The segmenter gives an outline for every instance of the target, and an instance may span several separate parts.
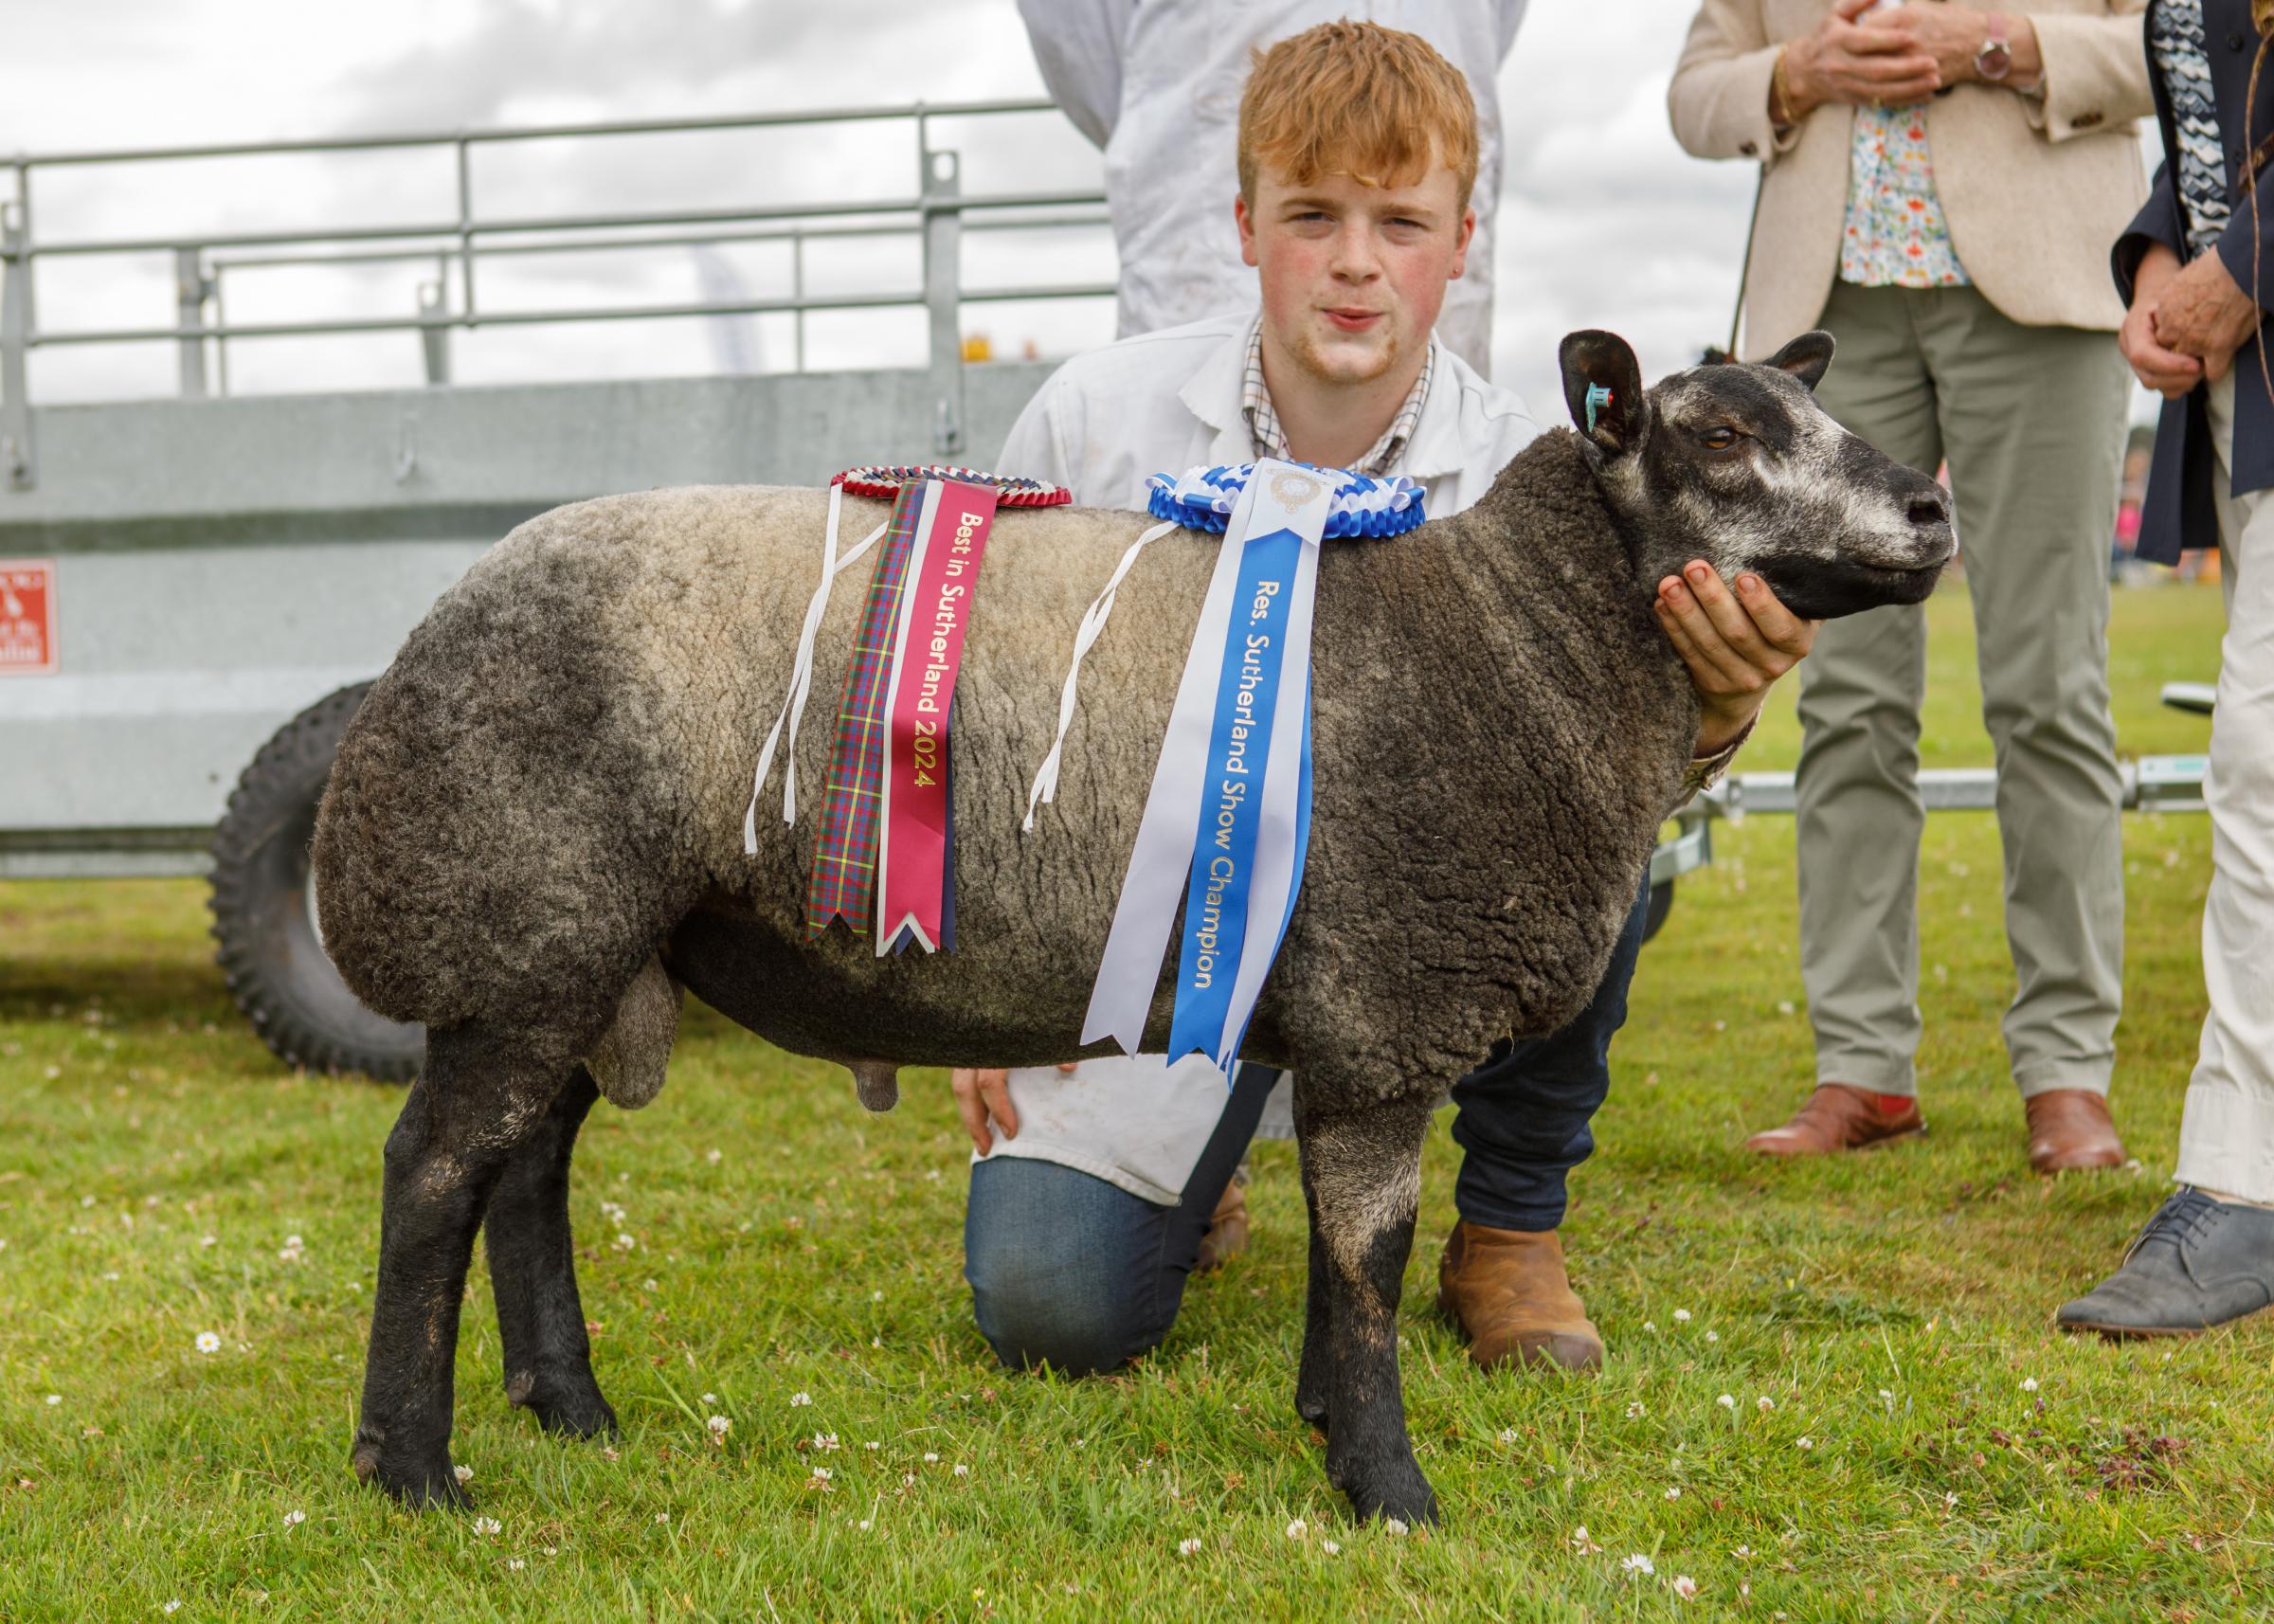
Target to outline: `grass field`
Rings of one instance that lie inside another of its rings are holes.
[[[1171,1342],[1126,1377],[1076,1383],[1002,1375],[972,1328],[959,1270],[966,1150],[941,1077],[912,1077],[895,1116],[867,1118],[841,1072],[784,1056],[697,1012],[658,1104],[635,1117],[599,1110],[582,1142],[574,1206],[600,1378],[625,1424],[616,1450],[554,1443],[504,1403],[486,1278],[478,1268],[460,1351],[457,1443],[483,1518],[402,1514],[354,1484],[347,1467],[375,1255],[381,1145],[400,1096],[385,1087],[281,1072],[230,1008],[209,957],[200,887],[184,882],[0,885],[0,1618],[352,1619],[893,1618],[2234,1618],[2272,1608],[2274,1330],[2264,1321],[2192,1342],[2113,1347],[2055,1335],[2051,1308],[2103,1272],[2165,1190],[2201,1001],[2194,943],[2210,843],[2200,816],[2127,817],[2130,929],[2117,1111],[2138,1170],[2046,1182],[2030,1175],[1996,1026],[2011,987],[2000,929],[1997,835],[1987,815],[1937,816],[1923,856],[1926,1141],[1862,1158],[1772,1167],[1738,1147],[1799,1100],[1812,1071],[1796,964],[1790,820],[1728,828],[1644,960],[1595,1160],[1579,1172],[1565,1240],[1613,1358],[1595,1380],[1476,1375],[1429,1308],[1455,1162],[1442,1118],[1432,1141],[1402,1331],[1411,1427],[1449,1521],[1427,1538],[1352,1527],[1291,1405],[1305,1243],[1290,1146],[1257,1152],[1254,1249],[1194,1289]],[[2220,616],[2215,590],[2177,586],[2120,594],[2114,649],[2120,728],[2127,754],[2200,749],[2207,724],[2155,708],[2158,681],[2212,675]],[[1929,765],[1985,763],[1962,593],[1936,599]],[[1787,695],[1743,767],[1790,766],[1797,740]]]

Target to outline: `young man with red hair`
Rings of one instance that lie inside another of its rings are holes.
[[[1143,508],[1147,475],[1275,457],[1420,481],[1435,516],[1470,507],[1539,428],[1513,392],[1489,385],[1432,334],[1449,284],[1462,275],[1475,222],[1476,121],[1467,82],[1424,40],[1368,23],[1326,23],[1257,53],[1239,112],[1237,224],[1244,260],[1259,273],[1257,313],[1141,334],[1073,359],[1043,387],[1014,427],[997,467],[1069,485],[1082,503]],[[1238,1067],[1231,1083],[1203,1057],[1136,1056],[1013,1072],[958,1072],[956,1090],[977,1149],[966,1225],[966,1269],[980,1326],[1004,1362],[1080,1372],[1112,1368],[1164,1338],[1213,1223],[1218,1255],[1244,1218],[1232,1177],[1253,1134],[1289,1126],[1280,1079],[1264,1068]],[[1439,1303],[1462,1326],[1477,1363],[1543,1362],[1592,1369],[1604,1346],[1568,1282],[1559,1239],[1566,1173],[1593,1150],[1588,1123],[1608,1089],[1606,1056],[1641,942],[1646,887],[1591,1008],[1561,1033],[1502,1046],[1454,1087],[1455,1136],[1465,1150]],[[1697,778],[1720,769],[1747,731],[1769,685],[1805,653],[1814,635],[1750,575],[1729,587],[1701,563],[1662,586],[1659,616],[1696,679],[1703,706]]]

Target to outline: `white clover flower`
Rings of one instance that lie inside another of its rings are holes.
[[[619,1232],[612,1244],[617,1251],[628,1252],[636,1248],[637,1242],[629,1233]]]
[[[811,1405],[812,1400],[808,1393],[801,1390],[792,1394],[788,1401],[790,1407],[803,1407]]]
[[[827,1491],[833,1489],[833,1472],[825,1467],[815,1466],[812,1470],[810,1483]]]
[[[706,1425],[711,1434],[716,1438],[722,1441],[731,1430],[731,1420],[727,1416],[713,1414],[707,1418]]]
[[[1198,1553],[1201,1548],[1201,1542],[1196,1538],[1188,1538],[1179,1542],[1178,1554],[1182,1557],[1189,1557]]]
[[[1301,1541],[1307,1538],[1308,1530],[1307,1523],[1298,1517],[1288,1524],[1285,1530],[1285,1537],[1290,1541]]]
[[[286,1513],[282,1520],[283,1525],[288,1529],[305,1522],[307,1516],[303,1510],[296,1508]]]
[[[1813,1437],[1804,1435],[1796,1440],[1796,1447],[1805,1451],[1813,1450],[1814,1446]]]
[[[162,1605],[161,1612],[167,1615],[171,1615],[179,1610],[183,1604],[178,1597],[168,1601]],[[54,1075],[54,1069],[50,1068],[50,1076]]]
[[[2021,1384],[2021,1390],[2025,1392],[2034,1392],[2038,1390],[2039,1382],[2033,1378],[2026,1378]]]
[[[1720,1338],[1718,1332],[1708,1329],[1705,1334],[1705,1341],[1710,1344],[1718,1344]]]
[[[1749,1544],[1742,1544],[1733,1548],[1731,1555],[1741,1560],[1750,1560],[1754,1554]]]
[[[511,1559],[507,1564],[510,1571],[523,1571],[526,1566],[525,1561],[521,1559]]]
[[[1669,1502],[1678,1500],[1681,1496],[1681,1489],[1677,1486],[1669,1486],[1664,1490],[1664,1498]]]
[[[813,1436],[812,1443],[814,1450],[821,1452],[836,1452],[841,1447],[837,1434],[832,1433],[824,1434],[817,1432]],[[714,1427],[714,1430],[724,1432],[724,1427]]]
[[[1519,1435],[1516,1430],[1512,1428],[1505,1428],[1500,1431],[1498,1437],[1499,1441],[1505,1444],[1512,1444],[1518,1441]]]
[[[1732,1395],[1724,1393],[1719,1396],[1716,1401],[1717,1405],[1734,1413],[1735,1407],[1735,1400]]]
[[[959,1478],[966,1478],[969,1474],[969,1469],[967,1465],[963,1463],[957,1463],[953,1469],[953,1475]]]
[[[1331,1540],[1326,1540],[1322,1542],[1321,1549],[1325,1555],[1331,1557],[1338,1556],[1342,1550],[1339,1543]]]
[[[713,1147],[706,1152],[705,1160],[709,1164],[717,1165],[723,1161],[723,1153],[720,1149]]]
[[[1959,1498],[1954,1490],[1945,1493],[1944,1500],[1946,1507],[1954,1509],[1958,1507]]]
[[[1891,1405],[1894,1400],[1894,1396],[1890,1389],[1882,1388],[1878,1390],[1878,1397],[1885,1402]]]
[[[1628,1418],[1638,1418],[1644,1416],[1646,1413],[1645,1407],[1640,1401],[1633,1401],[1627,1405],[1625,1413]]]
[[[700,1401],[707,1406],[715,1406],[719,1401],[717,1396],[713,1393],[704,1393],[701,1397]]]
[[[1622,1559],[1621,1567],[1624,1571],[1638,1573],[1647,1576],[1654,1574],[1654,1563],[1648,1555],[1641,1553],[1633,1553]]]
[[[1688,1323],[1692,1317],[1690,1311],[1686,1308],[1676,1308],[1671,1316],[1676,1323]]]
[[[857,1529],[864,1532],[869,1531],[873,1525],[872,1519],[861,1519],[857,1525]]]
[[[1409,1533],[1408,1525],[1401,1520],[1395,1517],[1383,1519],[1382,1529],[1385,1534],[1391,1537],[1402,1537]]]
[[[476,1519],[473,1525],[474,1531],[478,1536],[494,1537],[501,1533],[501,1525],[496,1518],[481,1516]]]
[[[45,1397],[45,1403],[50,1407],[60,1406],[62,1402],[62,1395],[50,1393]]]
[[[937,1463],[940,1457],[935,1452],[926,1452],[922,1457],[924,1462],[929,1464]]]
[[[1656,1333],[1657,1327],[1653,1321],[1645,1321],[1642,1328],[1647,1332],[1651,1333]]]
[[[1602,1547],[1594,1541],[1584,1525],[1577,1526],[1569,1542],[1577,1553],[1585,1556],[1601,1554]]]
[[[455,1481],[462,1486],[472,1481],[475,1475],[474,1470],[469,1466],[461,1464],[455,1464],[452,1469]]]
[[[670,1514],[667,1510],[656,1513],[654,1521],[658,1525],[668,1525],[670,1521]]]
[[[197,1334],[194,1340],[194,1346],[198,1352],[208,1355],[219,1351],[222,1345],[220,1338],[216,1332],[205,1331]]]
[[[864,1445],[864,1449],[869,1452],[877,1452],[880,1448],[880,1442],[876,1440],[869,1440]]]
[[[1670,1587],[1677,1596],[1686,1601],[1695,1599],[1698,1588],[1695,1579],[1687,1575],[1677,1575],[1671,1581]]]
[[[1773,1411],[1776,1407],[1774,1400],[1766,1395],[1757,1398],[1757,1409],[1763,1414]]]

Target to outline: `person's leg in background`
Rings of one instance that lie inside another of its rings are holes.
[[[2274,1303],[2274,491],[2229,496],[2235,383],[2231,374],[2211,389],[2224,584],[2229,615],[2216,693],[2205,797],[2211,822],[2213,868],[2205,904],[2201,949],[2209,1005],[2183,1113],[2175,1193],[2150,1220],[2113,1276],[2058,1311],[2064,1328],[2121,1335],[2186,1333],[2240,1317]]]
[[[1798,710],[1804,734],[1796,785],[1801,972],[1815,1040],[1817,1088],[1791,1122],[1749,1138],[1746,1147],[1769,1155],[1813,1154],[1859,1146],[1922,1130],[1913,1061],[1919,1038],[1917,873],[1924,813],[1917,787],[1920,721],[1925,672],[1925,619],[1920,605],[1890,605],[1825,623],[1800,671]],[[1819,323],[1836,338],[1836,358],[1815,391],[1820,404],[1842,425],[1897,461],[1932,475],[1943,460],[1936,386],[1915,331],[1917,291],[1837,283]]]
[[[2018,989],[2003,1021],[2012,1074],[2025,1101],[2031,1164],[2043,1172],[2120,1165],[2125,1154],[2105,1109],[2121,997],[2123,904],[2120,776],[2107,682],[2108,560],[2121,477],[2130,375],[2109,334],[2071,328],[2020,326],[1974,290],[1959,288],[1923,294],[1921,333],[1939,388],[1940,412],[1976,626],[1984,721],[1994,746],[2007,931]]]
[[[1242,1065],[1236,1072],[1224,1114],[1194,1166],[1177,1205],[1157,1204],[1080,1169],[1033,1158],[995,1156],[973,1164],[966,1216],[966,1269],[979,1327],[1002,1363],[1016,1369],[1046,1363],[1067,1375],[1110,1371],[1160,1344],[1175,1322],[1185,1284],[1200,1254],[1203,1236],[1244,1153],[1279,1073],[1272,1068]]]
[[[1593,1001],[1578,1019],[1546,1038],[1501,1045],[1487,1063],[1464,1076],[1451,1091],[1458,1110],[1452,1133],[1465,1153],[1454,1194],[1459,1217],[1441,1261],[1439,1306],[1470,1338],[1471,1359],[1481,1366],[1540,1362],[1584,1370],[1600,1365],[1603,1343],[1569,1283],[1558,1232],[1566,1210],[1566,1175],[1593,1152],[1592,1118],[1608,1094],[1608,1046],[1627,1016],[1627,996],[1646,929],[1650,891],[1647,876]]]

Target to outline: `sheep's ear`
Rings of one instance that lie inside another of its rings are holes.
[[[1822,331],[1812,331],[1791,340],[1764,363],[1768,366],[1786,371],[1799,380],[1805,387],[1814,391],[1831,364],[1835,347],[1832,334]]]
[[[1576,425],[1592,442],[1615,455],[1638,448],[1647,429],[1648,416],[1637,359],[1630,346],[1616,334],[1597,329],[1569,333],[1561,343],[1560,355],[1566,404]]]

